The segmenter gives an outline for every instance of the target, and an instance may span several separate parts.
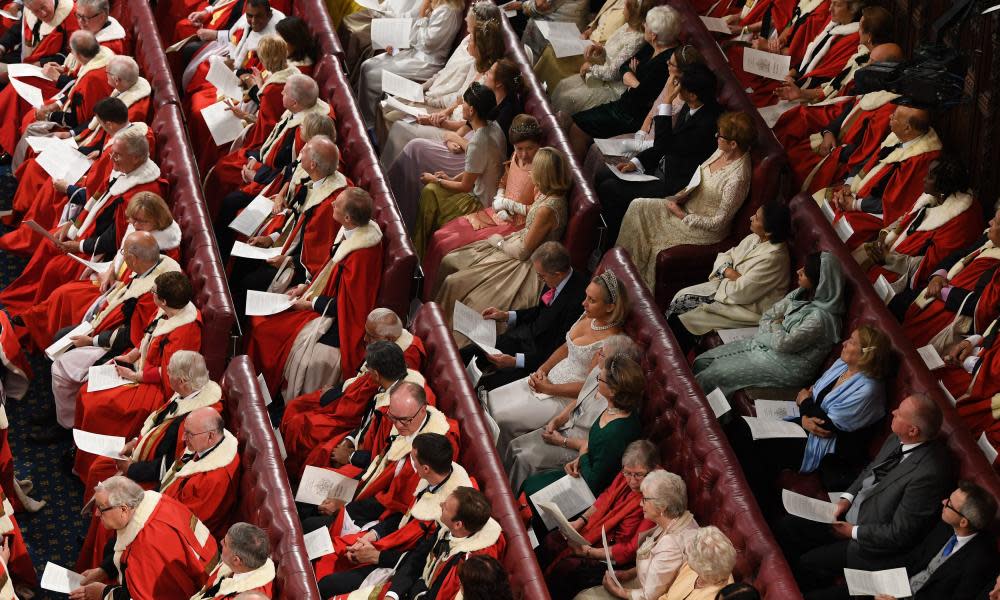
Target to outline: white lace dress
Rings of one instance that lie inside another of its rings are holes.
[[[556,87],[552,95],[552,105],[555,110],[571,115],[618,99],[625,89],[619,67],[637,53],[644,43],[643,32],[633,30],[625,23],[611,35],[605,46],[606,57],[603,64],[593,65],[586,77],[572,76],[563,79]]]

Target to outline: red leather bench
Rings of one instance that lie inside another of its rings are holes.
[[[210,220],[205,208],[205,201],[197,178],[195,164],[185,135],[177,135],[185,129],[177,105],[164,105],[157,110],[152,123],[162,175],[169,183],[170,193],[167,201],[182,231],[181,266],[191,279],[195,292],[195,303],[201,310],[204,323],[202,353],[214,378],[221,376],[228,358],[229,342],[235,322],[235,313],[216,246]]]
[[[384,236],[383,274],[377,300],[378,306],[390,308],[402,316],[408,313],[417,265],[417,257],[398,212],[395,201],[385,181],[375,153],[372,147],[340,62],[327,55],[318,63],[315,72],[315,78],[320,88],[320,96],[332,106],[336,115],[337,133],[337,143],[341,150],[341,161],[345,174],[356,185],[365,189],[372,195],[375,209],[373,217],[382,229]]]
[[[625,329],[644,351],[644,369],[650,382],[642,412],[648,438],[659,446],[665,467],[681,476],[687,484],[690,508],[700,525],[716,525],[730,538],[738,552],[734,578],[752,583],[767,599],[790,600],[801,596],[787,563],[759,509],[735,456],[718,422],[698,386],[684,357],[651,295],[642,282],[626,251],[614,247],[606,253],[596,272],[611,269],[628,291],[631,305]]]
[[[334,55],[342,64],[344,59],[344,52],[340,42],[332,26],[332,22],[325,4],[322,0],[294,0],[293,9],[293,14],[302,18],[311,28],[318,42],[322,55]]]
[[[745,112],[753,117],[758,141],[751,151],[753,169],[750,192],[747,200],[734,218],[731,234],[721,242],[711,245],[681,245],[659,252],[657,259],[657,276],[655,298],[661,310],[665,310],[677,290],[700,280],[702,273],[709,271],[716,254],[733,246],[749,233],[749,218],[767,200],[778,197],[788,197],[787,157],[783,148],[750,102],[714,38],[691,7],[688,0],[667,0],[666,4],[676,9],[682,15],[682,38],[699,50],[719,80],[719,101],[727,110]]]
[[[122,26],[128,30],[134,45],[133,56],[139,65],[141,71],[152,87],[154,108],[167,104],[179,104],[179,95],[163,50],[163,44],[148,2],[141,0],[127,0],[126,20],[121,21]]]
[[[583,173],[579,162],[571,150],[565,134],[556,121],[546,95],[533,72],[532,65],[527,59],[520,41],[505,15],[501,15],[508,57],[520,65],[524,87],[524,112],[538,118],[545,133],[545,144],[558,148],[568,156],[573,177],[574,185],[570,193],[568,221],[563,242],[569,251],[576,269],[588,271],[590,258],[599,245],[600,225],[601,221],[599,205],[591,184]]]
[[[287,600],[320,600],[313,568],[308,560],[291,490],[251,363],[246,356],[238,356],[232,360],[222,380],[224,404],[227,427],[238,439],[242,465],[239,498],[233,520],[250,522],[266,530],[271,544],[271,556],[276,564],[275,598]]]
[[[459,422],[461,438],[460,462],[475,479],[491,503],[494,517],[502,526],[507,545],[502,561],[510,576],[512,587],[525,600],[544,600],[549,598],[541,572],[509,486],[507,475],[499,459],[486,423],[482,406],[471,386],[451,335],[437,303],[426,303],[417,313],[411,331],[422,340],[427,351],[427,366],[423,374],[436,395],[439,409]]]

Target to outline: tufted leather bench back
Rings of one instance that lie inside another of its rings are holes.
[[[128,4],[121,24],[127,30],[134,45],[133,56],[137,62],[143,75],[151,84],[153,91],[152,99],[154,108],[167,104],[179,104],[179,95],[163,50],[164,46],[148,2],[141,0],[121,0],[121,4]]]
[[[266,530],[271,544],[271,556],[277,567],[275,597],[287,600],[320,600],[313,568],[308,560],[291,490],[251,363],[244,354],[232,360],[222,381],[224,405],[228,428],[238,439],[243,470],[239,490],[239,498],[233,520],[250,522]]]
[[[372,195],[374,202],[373,217],[382,229],[384,236],[383,274],[377,300],[377,306],[390,308],[403,316],[407,313],[413,290],[413,278],[417,265],[417,257],[401,219],[393,197],[387,185],[352,95],[350,86],[339,62],[326,55],[318,64],[315,73],[321,97],[333,106],[337,124],[337,143],[341,150],[342,168],[347,176],[356,185],[365,189]]]
[[[665,467],[683,477],[687,484],[690,508],[700,524],[717,526],[729,537],[738,551],[735,579],[751,582],[767,599],[784,600],[801,597],[787,563],[773,538],[722,430],[697,385],[685,359],[655,303],[639,277],[626,251],[614,247],[605,254],[598,271],[611,269],[628,291],[631,307],[627,318],[626,331],[644,350],[643,368],[647,375],[647,396],[642,411],[647,437],[659,446]]]
[[[545,144],[559,149],[568,157],[574,183],[569,196],[568,221],[563,241],[569,251],[576,269],[588,271],[588,262],[594,250],[598,247],[599,227],[601,221],[599,205],[591,184],[583,173],[579,162],[571,150],[565,134],[556,121],[546,95],[542,89],[523,50],[523,46],[510,25],[505,15],[501,14],[507,57],[519,65],[525,87],[524,94],[524,111],[538,119],[545,133]]]
[[[481,405],[470,384],[450,332],[436,303],[427,303],[420,308],[411,331],[422,340],[427,351],[427,366],[423,374],[436,395],[439,409],[459,422],[461,441],[460,462],[474,478],[491,503],[494,517],[502,526],[507,545],[502,561],[510,576],[512,589],[520,591],[522,600],[544,600],[549,598],[542,575],[510,489],[506,473],[493,446]]]

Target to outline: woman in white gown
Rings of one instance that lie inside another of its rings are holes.
[[[651,290],[655,286],[657,254],[662,250],[682,244],[706,245],[718,242],[728,235],[733,218],[747,197],[751,178],[751,163],[749,150],[755,135],[753,123],[749,115],[742,113],[726,113],[719,118],[717,138],[718,150],[698,168],[688,186],[676,195],[668,198],[638,198],[631,203],[623,220],[617,244],[629,252],[642,278]]]
[[[586,444],[591,426],[607,408],[607,400],[598,391],[598,379],[605,357],[622,354],[638,362],[641,358],[641,350],[626,334],[616,334],[606,338],[596,354],[596,364],[583,383],[575,402],[569,403],[543,426],[513,439],[504,458],[512,489],[518,489],[529,476],[541,471],[559,468],[578,457],[580,449]]]
[[[370,58],[362,64],[358,90],[359,107],[367,127],[374,127],[375,115],[382,92],[382,71],[387,71],[417,82],[424,82],[444,66],[453,41],[461,26],[463,0],[425,0],[418,18],[413,20],[410,35],[410,48],[400,49],[386,48],[386,52]]]
[[[608,338],[620,332],[628,309],[628,298],[613,272],[605,271],[588,285],[583,303],[584,312],[566,335],[566,342],[555,351],[537,371],[528,377],[491,391],[487,401],[487,409],[499,428],[498,448],[503,454],[512,439],[543,426],[578,396],[589,373],[595,366],[598,352]]]

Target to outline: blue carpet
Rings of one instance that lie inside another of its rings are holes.
[[[8,402],[6,408],[10,423],[9,438],[18,479],[31,478],[34,482],[33,498],[47,501],[47,505],[37,513],[19,513],[17,517],[39,577],[47,560],[69,568],[75,564],[90,519],[80,516],[83,488],[82,483],[61,466],[61,456],[73,446],[71,439],[47,446],[32,444],[27,438],[33,428],[27,420],[52,404],[49,363],[43,356],[30,357],[33,376],[28,393],[23,400]],[[6,287],[20,272],[26,263],[24,259],[0,253],[0,287]],[[58,594],[47,595],[43,592],[38,598],[66,598]],[[0,231],[7,232],[7,227],[0,227]]]

